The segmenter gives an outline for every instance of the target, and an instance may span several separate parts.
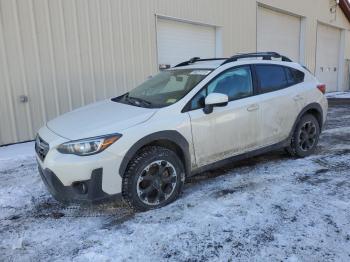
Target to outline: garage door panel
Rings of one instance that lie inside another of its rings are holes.
[[[198,25],[171,20],[162,19],[158,19],[157,24],[157,34],[158,56],[159,64],[168,64],[172,66],[189,59],[189,58],[198,56],[202,58],[215,57],[215,27]]]
[[[262,7],[259,7],[258,12],[257,39],[257,47],[258,51],[276,51],[285,55],[289,57],[295,61],[299,61],[300,53],[300,41],[301,25],[301,21],[300,17],[285,14]]]
[[[317,30],[317,43],[316,66],[316,76],[321,82],[326,84],[327,88],[327,92],[337,91],[338,80],[340,43],[341,34],[340,29],[335,28],[327,25],[319,24]]]

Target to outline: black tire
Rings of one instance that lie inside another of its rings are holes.
[[[125,202],[136,211],[146,211],[148,210],[162,207],[176,200],[180,194],[185,180],[185,170],[182,162],[176,154],[176,153],[166,148],[158,146],[150,146],[143,149],[131,160],[123,177],[122,186],[122,195]]]
[[[310,155],[314,153],[316,149],[318,143],[320,132],[320,128],[319,124],[317,120],[314,116],[310,114],[306,114],[300,119],[295,129],[292,137],[290,146],[285,149],[291,156],[300,157],[305,157]]]

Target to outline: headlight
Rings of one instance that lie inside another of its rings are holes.
[[[107,148],[119,139],[122,135],[120,134],[112,134],[110,135],[102,136],[84,139],[67,142],[58,146],[57,150],[61,153],[66,154],[73,154],[81,156],[85,156],[99,153],[106,149]]]

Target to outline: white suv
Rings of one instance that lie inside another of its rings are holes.
[[[279,148],[285,148],[293,156],[304,157],[313,153],[326,118],[328,104],[324,95],[325,85],[319,83],[307,69],[283,56],[273,52],[237,55],[227,59],[204,59],[194,58],[156,75],[129,92],[121,96],[92,104],[65,114],[49,122],[39,130],[36,140],[36,150],[40,173],[49,190],[57,200],[66,202],[77,201],[95,201],[122,194],[125,201],[136,210],[142,211],[163,206],[175,200],[180,194],[185,178],[231,161],[248,157]]]

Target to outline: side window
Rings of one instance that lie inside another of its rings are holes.
[[[287,76],[287,80],[289,85],[295,85],[300,83],[304,81],[305,74],[302,72],[298,70],[293,68],[285,67],[286,74]]]
[[[290,69],[290,68],[285,67],[285,70],[288,84],[290,85],[294,85],[295,83],[294,75],[293,74],[291,70]]]
[[[230,69],[224,72],[213,80],[194,97],[191,102],[191,110],[195,110],[204,106],[204,101],[206,96],[211,93],[220,93],[225,94],[229,97],[229,101],[235,100],[247,97],[253,95],[253,88],[251,71],[249,66],[244,66],[242,67]]]
[[[253,89],[252,78],[249,65],[244,67],[234,68],[226,71],[210,83],[207,87],[207,94],[214,93],[220,93],[228,95],[230,101],[250,96],[253,94]]]
[[[274,65],[256,65],[256,73],[259,80],[261,92],[264,93],[279,90],[284,88],[289,85],[288,84],[286,75],[282,66]]]

